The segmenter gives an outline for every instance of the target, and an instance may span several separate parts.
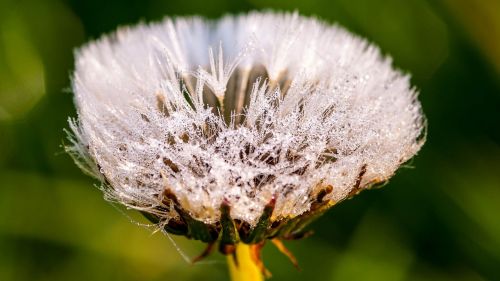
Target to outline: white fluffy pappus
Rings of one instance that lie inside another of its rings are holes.
[[[180,205],[193,217],[210,224],[219,222],[221,203],[226,202],[231,206],[231,217],[255,225],[271,197],[277,201],[272,220],[295,217],[308,211],[319,192],[329,185],[332,191],[324,199],[338,202],[374,184],[388,180],[402,164],[416,154],[424,142],[425,121],[415,90],[411,88],[409,77],[392,68],[390,59],[383,57],[377,47],[339,27],[293,13],[254,12],[247,14],[224,17],[216,21],[193,17],[166,18],[162,22],[123,28],[86,45],[77,51],[73,83],[78,119],[70,121],[72,144],[67,148],[82,169],[104,182],[103,189],[108,199],[138,210],[154,214],[165,221],[178,217],[178,213],[162,199],[166,188],[176,196]]]

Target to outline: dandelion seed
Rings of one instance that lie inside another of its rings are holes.
[[[222,253],[235,254],[235,244],[242,243],[253,245],[256,253],[268,238],[282,246],[278,239],[297,239],[305,236],[304,227],[333,205],[375,184],[387,181],[403,163],[416,154],[424,142],[424,120],[415,90],[410,86],[409,77],[392,68],[390,59],[382,56],[378,48],[338,27],[293,13],[254,13],[237,16],[226,16],[215,22],[196,17],[167,19],[161,22],[120,29],[115,33],[88,44],[77,51],[73,83],[78,119],[69,121],[73,132],[68,150],[81,168],[103,182],[103,190],[107,199],[139,211],[166,231],[212,244],[219,241]]]

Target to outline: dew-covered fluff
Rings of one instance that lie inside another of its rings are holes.
[[[391,67],[391,59],[383,56],[377,47],[337,26],[293,13],[254,12],[215,20],[192,17],[166,18],[160,22],[122,28],[82,47],[76,53],[76,64],[72,82],[78,118],[70,120],[71,133],[69,151],[83,170],[102,181],[106,198],[134,209],[154,214],[166,222],[180,215],[162,199],[166,190],[174,194],[179,203],[193,217],[210,224],[219,222],[221,203],[231,205],[231,217],[255,225],[267,203],[274,197],[276,205],[272,216],[274,220],[295,217],[309,210],[318,193],[326,187],[332,189],[325,199],[338,202],[376,183],[387,181],[401,165],[417,153],[424,141],[425,120],[415,90],[410,86],[410,77]]]

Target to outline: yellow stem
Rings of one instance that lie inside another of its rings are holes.
[[[227,259],[230,275],[232,281],[263,281],[263,277],[261,271],[255,262],[252,257],[251,249],[249,245],[243,243],[239,243],[235,245],[236,247],[236,253],[235,251],[236,258],[236,262],[233,255],[227,255]]]

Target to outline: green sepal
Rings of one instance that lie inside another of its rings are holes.
[[[239,241],[239,235],[236,229],[234,221],[230,215],[230,208],[229,203],[225,201],[220,205],[221,219],[220,217],[221,228],[219,248],[219,251],[225,255],[233,253],[235,250],[235,246]]]
[[[226,244],[235,244],[239,242],[239,236],[233,219],[231,218],[230,213],[230,207],[227,202],[223,202],[221,205],[220,210],[221,214],[221,218],[220,220],[222,228],[220,242]]]
[[[180,214],[186,223],[188,227],[188,237],[208,243],[212,242],[217,240],[216,231],[212,230],[210,226],[201,221],[199,221],[193,218],[185,212]]]
[[[317,219],[322,215],[331,207],[329,203],[327,202],[326,202],[314,210],[307,213],[298,217],[298,219],[292,230],[286,233],[284,236],[285,239],[291,239],[295,236],[299,235],[300,237],[300,233],[304,230],[304,228]]]
[[[164,226],[164,230],[171,234],[177,235],[181,235],[186,236],[188,233],[186,225],[183,222],[171,220]],[[158,224],[160,222],[160,218],[157,216],[148,212],[140,211],[141,214],[147,219],[154,224]]]
[[[187,226],[187,232],[186,236],[193,239],[208,243],[212,242],[217,240],[217,232],[214,228],[207,224],[194,218],[186,211],[181,207],[179,202],[174,194],[169,190],[165,190],[164,195],[169,199],[173,201],[175,209],[181,217],[183,221]]]
[[[278,236],[278,234],[282,228],[283,227],[287,224],[289,220],[285,219],[281,219],[272,223],[268,230],[266,234],[266,238],[268,239],[272,239]],[[274,224],[277,224],[275,227]]]
[[[243,242],[247,244],[252,244],[260,242],[266,239],[268,235],[266,235],[270,225],[270,220],[275,207],[276,202],[276,198],[274,196],[271,200],[264,208],[263,212],[256,225],[251,231],[248,236]]]
[[[283,238],[289,236],[291,232],[293,232],[296,227],[296,225],[300,222],[301,218],[301,216],[300,216],[293,218],[289,219],[280,227],[278,229],[277,233],[271,237],[276,237]]]
[[[292,239],[296,236],[300,236],[303,229],[312,222],[323,214],[327,210],[331,207],[330,201],[324,201],[325,196],[332,192],[333,188],[329,185],[323,189],[317,194],[315,202],[312,203],[309,211],[303,214],[289,220],[285,225],[281,227],[276,236],[285,239]]]
[[[148,220],[152,223],[155,224],[159,223],[160,221],[159,217],[150,213],[144,211],[140,211],[141,214]]]

